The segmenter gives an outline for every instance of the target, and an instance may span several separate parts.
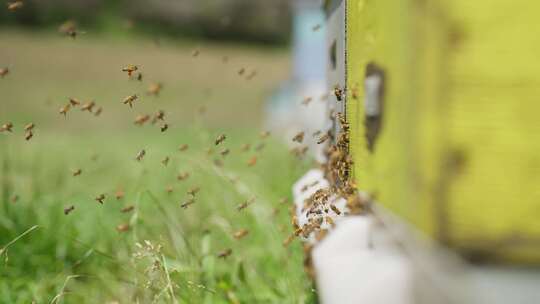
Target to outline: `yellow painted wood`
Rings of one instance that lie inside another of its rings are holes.
[[[376,195],[377,201],[430,236],[471,256],[521,262],[540,263],[540,139],[540,62],[536,57],[540,52],[540,24],[536,15],[540,10],[540,2],[521,0],[514,1],[498,0],[347,0],[347,116],[351,124],[351,149],[355,162],[353,174],[360,188]],[[373,153],[367,152],[364,125],[364,92],[363,87],[365,68],[369,62],[374,62],[386,71],[383,126]],[[351,95],[355,89],[359,92],[357,100]]]

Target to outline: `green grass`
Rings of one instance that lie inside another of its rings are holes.
[[[0,134],[0,249],[0,303],[169,303],[315,303],[315,296],[302,268],[302,251],[297,241],[285,249],[281,243],[291,231],[288,206],[279,204],[279,198],[289,195],[292,182],[305,170],[307,164],[295,161],[278,139],[271,137],[265,140],[259,138],[264,97],[286,74],[288,67],[285,50],[268,50],[236,46],[163,42],[159,48],[146,40],[113,41],[89,35],[73,41],[54,36],[7,31],[0,32],[2,65],[10,65],[12,73],[0,81],[0,123],[15,122],[15,134]],[[99,118],[73,109],[65,119],[56,112],[69,96],[87,100],[93,97],[105,111]],[[166,110],[171,129],[162,134],[157,126],[135,127],[131,121],[137,113],[153,113],[158,109]],[[141,64],[146,82],[128,81],[119,69],[129,63]],[[225,159],[215,152],[210,156],[204,151],[213,146],[213,139],[222,132],[229,136],[223,145],[232,151]],[[148,98],[143,92],[150,80],[165,82],[163,93],[159,98]],[[193,186],[201,186],[195,204],[183,210],[180,205],[188,196],[185,192]],[[252,82],[240,78],[235,71],[243,66],[257,69],[259,74]],[[140,93],[143,99],[132,110],[121,104],[122,96]],[[31,121],[37,124],[35,137],[27,143],[23,138],[22,125]],[[247,142],[252,144],[267,143],[262,151],[240,152],[240,146]],[[235,240],[232,233],[242,227],[251,231],[245,239]],[[252,197],[256,202],[241,212],[235,206]],[[218,258],[216,254],[227,248],[234,250],[227,259]],[[192,174],[186,181],[178,181],[175,176],[185,170]],[[140,163],[134,159],[138,151],[144,148],[148,154]],[[245,162],[255,154],[259,159],[255,167],[248,167]],[[102,192],[108,196],[103,206],[93,199]],[[119,233],[115,226],[130,223],[129,232]],[[195,111],[203,103],[209,112],[201,117]],[[136,206],[132,213],[121,213],[120,209],[128,205]],[[66,217],[62,209],[73,204],[76,209]],[[178,148],[183,142],[191,145],[187,152],[179,152]],[[120,188],[126,196],[118,201],[113,195]],[[71,169],[83,169],[81,176],[72,177]],[[196,46],[202,54],[194,59],[190,54]],[[215,167],[213,160],[223,158],[224,167]],[[223,54],[232,58],[228,64],[220,63]],[[160,162],[166,155],[172,159],[166,167]],[[15,194],[19,197],[17,202],[10,201]],[[165,191],[171,185],[173,193]]]

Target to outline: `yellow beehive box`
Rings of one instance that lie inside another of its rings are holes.
[[[537,15],[540,10],[540,2],[524,0],[445,0],[339,0],[326,2],[330,15],[337,2],[345,6],[345,52],[346,114],[351,126],[351,152],[355,161],[353,174],[360,188],[375,195],[378,203],[428,235],[470,257],[509,262],[540,263],[540,79],[540,20]]]

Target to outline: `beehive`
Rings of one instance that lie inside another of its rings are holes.
[[[355,161],[353,175],[360,188],[374,195],[378,203],[429,236],[472,258],[521,263],[540,263],[540,112],[540,62],[536,58],[540,50],[540,24],[537,14],[540,10],[540,1],[510,0],[328,0],[325,4],[330,19],[343,8],[345,16],[341,30],[345,35],[343,58],[345,67],[344,76],[347,92],[345,112],[351,125],[351,152]],[[329,49],[333,39],[340,39],[333,26],[329,31]]]

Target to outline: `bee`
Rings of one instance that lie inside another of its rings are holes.
[[[337,101],[341,101],[343,100],[344,90],[337,85],[336,85],[333,90],[333,92],[337,99]]]
[[[255,198],[251,198],[249,199],[243,203],[238,205],[237,207],[237,211],[240,211],[246,208],[250,205],[254,203],[255,202]]]
[[[132,205],[128,205],[130,206],[127,206],[121,209],[121,212],[124,213],[128,213],[134,210],[134,206]]]
[[[0,132],[6,132],[4,131],[12,132],[13,125],[12,122],[8,122],[4,124],[0,127]]]
[[[194,198],[190,198],[184,202],[180,205],[182,207],[180,208],[186,209],[191,205],[195,203],[195,202]]]
[[[341,215],[341,211],[335,206],[336,205],[330,204],[330,207],[335,214],[340,215]]]
[[[94,114],[94,116],[98,117],[99,116],[100,116],[103,110],[103,108],[101,107],[99,107]]]
[[[170,126],[166,123],[164,124],[160,127],[161,132],[165,132],[169,127]]]
[[[120,224],[116,226],[116,230],[121,233],[129,231],[130,227],[129,224],[125,223],[126,224]]]
[[[17,195],[13,195],[11,198],[11,203],[15,204],[19,200],[19,196]]]
[[[249,234],[249,230],[245,229],[241,229],[239,230],[235,232],[234,231],[233,237],[238,240],[241,239]]]
[[[128,104],[130,107],[131,109],[133,106],[133,102],[138,99],[138,95],[134,94],[134,95],[127,96],[125,99],[124,97],[123,104]]]
[[[194,187],[193,187],[187,191],[187,195],[188,194],[194,197],[200,190],[200,187],[196,186]]]
[[[315,31],[313,32],[317,31],[322,27],[321,24],[316,24],[316,25],[312,27],[312,31]]]
[[[74,106],[78,106],[82,103],[80,101],[74,98],[69,98],[69,103],[72,105],[70,106],[76,107]]]
[[[74,170],[73,169],[72,174],[74,177],[79,176],[80,176],[82,172],[83,171],[79,168]]]
[[[124,191],[120,189],[118,189],[115,194],[115,198],[118,200],[124,199],[123,198],[125,195]]]
[[[302,143],[304,139],[305,132],[302,131],[302,132],[297,133],[292,139],[293,143],[294,142]]]
[[[167,166],[169,162],[169,160],[170,160],[168,156],[167,156],[160,162],[165,166]]]
[[[177,176],[177,180],[181,181],[185,180],[190,177],[190,173],[186,171],[186,172],[181,173],[178,175]]]
[[[87,111],[91,113],[95,105],[96,105],[94,101],[89,101],[91,102],[88,102],[82,105],[81,110],[82,111]]]
[[[160,83],[153,83],[149,85],[147,92],[148,95],[159,96],[159,94],[162,88],[162,84]]]
[[[162,110],[158,110],[154,115],[152,120],[152,124],[154,124],[158,122],[159,120],[163,121],[165,116],[165,112]]]
[[[200,55],[200,51],[199,49],[195,49],[192,53],[192,57],[198,57]]]
[[[146,153],[147,152],[143,149],[140,151],[139,151],[135,159],[138,161],[141,161],[145,155]]]
[[[17,0],[13,2],[8,2],[7,5],[8,10],[13,11],[15,11],[23,7],[24,5],[23,1]]]
[[[253,70],[250,74],[246,76],[247,81],[248,80],[252,80],[257,74],[257,71],[255,70]]]
[[[9,75],[9,68],[7,67],[3,67],[5,68],[0,68],[0,78],[4,78],[8,73]]]
[[[67,215],[72,212],[75,208],[75,207],[76,206],[72,205],[70,206],[69,206],[65,208],[64,209],[63,211],[65,215]]]
[[[247,165],[250,167],[255,166],[257,162],[257,156],[254,156],[252,157],[248,160]]]
[[[186,151],[189,147],[189,145],[187,144],[183,144],[179,147],[179,151],[184,152],[182,151]]]
[[[262,143],[258,144],[255,148],[256,151],[260,151],[264,149],[265,147],[265,143]]]
[[[243,67],[239,69],[237,73],[238,73],[238,75],[242,76],[245,72],[246,71],[244,67]]]
[[[123,68],[122,69],[123,72],[127,72],[128,76],[131,77],[134,72],[138,70],[138,66],[131,64],[129,64],[129,65]]]
[[[306,106],[310,104],[313,99],[312,97],[307,97],[303,99],[302,104],[302,105]]]
[[[261,132],[259,136],[260,136],[261,139],[265,139],[270,136],[271,132],[270,134],[270,131],[265,131]]]
[[[141,82],[142,82],[143,78],[143,74],[142,73],[138,73],[136,79]]]
[[[250,150],[251,145],[247,143],[245,145],[244,143],[241,147],[241,151],[243,152],[246,152]]]
[[[224,164],[222,160],[218,159],[214,159],[213,164],[217,167],[223,167]]]
[[[105,194],[101,194],[99,195],[94,199],[101,204],[104,204],[104,201],[106,198]]]
[[[64,106],[59,109],[59,113],[65,116],[66,118],[67,113],[70,109],[71,108],[70,104],[68,104]]]
[[[218,253],[218,258],[226,258],[232,254],[232,249],[228,248],[229,249],[226,249]]]
[[[224,134],[222,134],[218,136],[215,141],[215,145],[218,145],[224,141],[225,141],[226,137],[226,135]]]
[[[75,39],[76,37],[79,33],[77,29],[77,26],[75,22],[71,20],[69,20],[60,25],[60,26],[58,30],[60,33]]]
[[[318,139],[317,144],[321,144],[328,140],[330,138],[330,134],[327,133],[325,134],[321,137]]]
[[[289,199],[286,197],[284,197],[280,199],[279,202],[281,204],[287,204],[289,203]]]
[[[227,148],[224,148],[224,149],[220,151],[220,153],[223,157],[227,156],[230,152],[231,151]]]
[[[28,131],[26,132],[25,133],[25,140],[28,141],[33,137],[33,133],[32,131]]]
[[[166,189],[165,189],[168,194],[171,194],[174,190],[175,189],[171,186],[167,186]]]

